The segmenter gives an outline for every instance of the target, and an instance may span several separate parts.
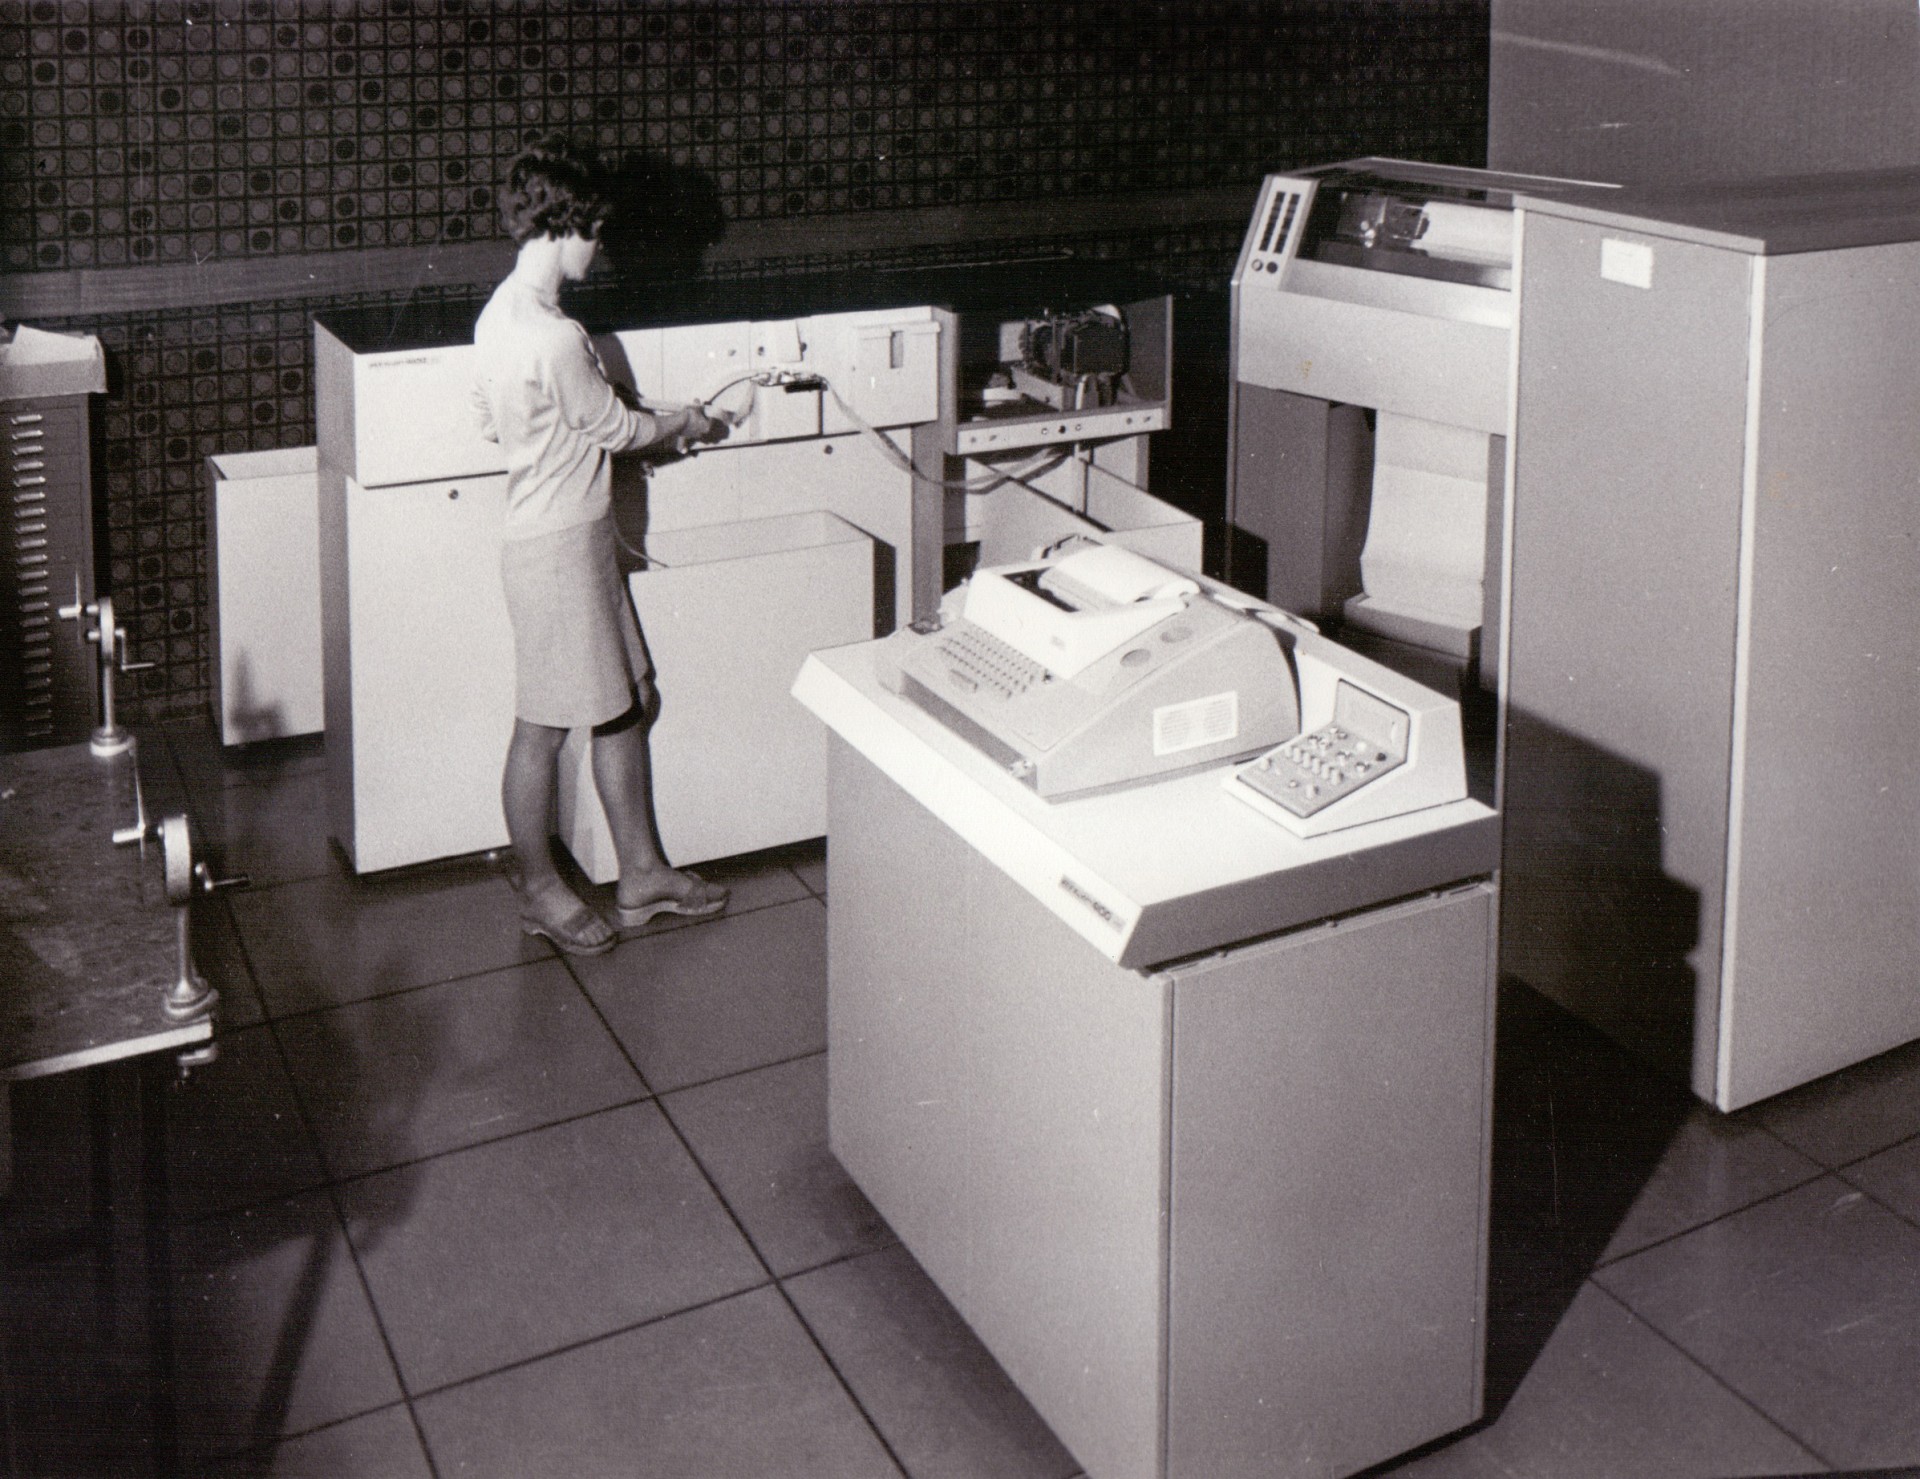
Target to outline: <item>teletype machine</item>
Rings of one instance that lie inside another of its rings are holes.
[[[974,573],[925,618],[883,638],[810,655],[793,692],[829,729],[829,1143],[836,1156],[1093,1479],[1350,1474],[1473,1421],[1481,1412],[1497,817],[1466,791],[1457,703],[1325,638],[1310,624],[1217,582],[1098,537],[1076,536]]]
[[[940,615],[894,638],[899,668],[890,685],[967,738],[1048,800],[1123,786],[1253,757],[1226,777],[1227,789],[1302,836],[1464,798],[1467,793],[1456,703],[1334,645],[1304,625],[1116,545],[1074,537],[1062,552],[1027,564],[980,570],[944,603]]]

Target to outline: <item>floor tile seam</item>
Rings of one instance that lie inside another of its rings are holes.
[[[171,732],[171,726],[163,721],[157,725],[134,725],[133,729],[137,744],[141,735],[148,732],[157,732],[161,746],[171,763],[182,793],[191,806],[198,800],[196,790],[190,778],[189,768]]]
[[[815,1048],[781,1058],[773,1059],[699,1079],[658,1091],[656,1096],[663,1101],[670,1097],[709,1088],[773,1069],[793,1066],[815,1058],[825,1058],[827,1048]]]
[[[389,1367],[395,1387],[404,1402],[409,1396],[404,1373],[393,1341],[375,1298],[358,1249],[351,1235],[343,1205],[336,1186],[328,1186],[326,1195],[341,1242],[351,1263],[365,1305]]]
[[[257,1025],[267,1030],[269,1041],[286,1082],[307,1148],[324,1177],[323,1186],[330,1186],[333,1176],[306,1100],[302,1092],[285,1044],[270,1016]],[[284,1197],[264,1199],[256,1205],[264,1206],[288,1198]],[[310,1195],[315,1188],[309,1188],[299,1194]]]
[[[315,1131],[311,1114],[287,1054],[286,1048],[272,1022],[267,1022],[272,1042],[287,1080],[308,1146],[321,1170],[330,1178],[324,1192],[341,1240],[351,1261],[365,1303],[391,1370],[396,1389],[405,1401],[431,1472],[437,1477],[438,1472],[412,1408],[404,1373],[393,1342],[380,1311],[347,1218],[337,1182],[323,1144]]]
[[[522,1138],[655,1102],[657,1097],[649,1092],[636,1097],[572,1113],[489,1137],[448,1147],[431,1153],[363,1170],[329,1173],[328,1188],[344,1188],[397,1172],[415,1170],[441,1160],[506,1144]]]
[[[647,1077],[639,1062],[614,1026],[600,1002],[586,982],[575,958],[556,950],[552,952],[560,962],[576,993],[611,1041],[620,1057],[627,1065],[649,1097],[657,1102],[660,1096]]]
[[[818,1262],[780,1274],[779,1279],[782,1284],[802,1280],[819,1273],[880,1254],[906,1248],[889,1226],[889,1241],[875,1246],[862,1247],[838,1253]]]
[[[422,1419],[410,1394],[405,1401],[407,1415],[425,1461],[430,1479],[440,1479],[440,1466]]]
[[[1599,1257],[1593,1264],[1590,1273],[1615,1268],[1641,1256],[1664,1248],[1684,1238],[1803,1190],[1821,1180],[1839,1175],[1837,1171],[1822,1167],[1794,1182],[1657,1239],[1616,1255]]]
[[[321,878],[339,877],[347,888],[377,890],[392,884],[402,885],[434,877],[436,870],[464,869],[473,873],[470,882],[480,882],[492,877],[503,879],[507,876],[503,868],[491,862],[488,852],[460,854],[377,870],[369,874],[356,872],[343,854],[338,851],[329,838],[328,867],[316,873],[303,873],[296,876],[276,876],[249,886],[244,892],[257,895],[277,891],[296,884],[309,883]]]
[[[327,770],[324,755],[259,760],[256,769],[249,769],[249,762],[231,763],[221,756],[217,760],[220,783],[223,789],[305,779],[316,776],[326,778]]]
[[[738,1229],[765,1277],[713,1297],[517,1360],[491,1370],[418,1391],[411,1387],[392,1341],[378,1299],[368,1277],[341,1195],[349,1185],[395,1170],[509,1141],[560,1124],[573,1123],[652,1101],[651,1093],[643,1098],[574,1115],[558,1121],[452,1149],[397,1166],[341,1177],[326,1188],[369,1308],[429,1467],[437,1479],[440,1470],[416,1404],[448,1389],[534,1363],[765,1288],[777,1282],[759,1251],[745,1235],[743,1227]],[[715,1188],[711,1188],[730,1218],[733,1214]],[[688,1148],[687,1153],[704,1178],[705,1172]]]
[[[659,1109],[664,1123],[755,1261],[770,1281],[777,1284],[777,1275],[765,1254],[672,1113],[660,1094],[653,1089],[640,1065],[572,964],[563,960],[583,999],[614,1043],[616,1048]]]
[[[1860,1155],[1847,1157],[1831,1162],[1790,1138],[1763,1119],[1756,1118],[1746,1122],[1755,1126],[1791,1152],[1813,1162],[1828,1171],[1833,1171],[1883,1153],[1898,1146],[1920,1138],[1920,1133],[1905,1135]]]
[[[324,1163],[320,1162],[319,1178],[308,1183],[284,1188],[255,1198],[245,1199],[191,1214],[170,1216],[168,1225],[171,1232],[197,1231],[227,1219],[248,1216],[290,1202],[313,1197],[336,1184]]]
[[[556,959],[565,961],[566,957],[542,940],[539,947],[544,953],[533,959],[524,959],[446,977],[391,988],[346,1000],[301,1007],[292,1011],[273,1011],[266,991],[259,990],[265,1020],[277,1023],[289,1023],[334,1012],[397,999],[436,988],[455,985],[506,972],[537,967]]]
[[[1841,1173],[1894,1150],[1920,1142],[1920,1131],[1899,1138],[1877,1148],[1835,1163],[1830,1169],[1837,1173]]]
[[[295,1074],[292,1058],[286,1050],[286,1043],[278,1030],[285,1024],[295,1024],[306,1018],[316,1018],[327,1012],[378,1001],[399,997],[441,985],[449,985],[495,974],[488,969],[468,976],[456,976],[445,982],[427,982],[415,987],[402,987],[378,997],[362,997],[357,1001],[329,1006],[316,1006],[302,1012],[291,1012],[285,1016],[276,1016],[270,1011],[258,1024],[249,1024],[247,1029],[264,1028],[271,1033],[276,1055],[280,1061],[280,1073],[285,1074],[294,1099],[294,1106],[300,1115],[301,1128],[307,1139],[307,1145],[319,1163],[324,1179],[319,1185],[330,1187],[375,1176],[410,1166],[418,1166],[445,1155],[506,1141],[533,1131],[584,1118],[633,1104],[644,1103],[654,1097],[653,1090],[630,1056],[614,1035],[596,1006],[589,1005],[610,1037],[614,1037],[614,1045],[633,1072],[642,1093],[616,1103],[606,1104],[571,1114],[565,1114],[556,1120],[544,1120],[535,1126],[528,1126],[484,1139],[463,1145],[396,1162],[390,1166],[378,1166],[362,1172],[343,1172],[333,1165],[318,1134],[313,1127],[313,1115],[307,1104],[307,1096],[301,1085],[300,1074]],[[256,1206],[263,1206],[279,1199],[262,1199]],[[580,983],[569,971],[567,977],[574,981],[577,990]],[[263,998],[261,1005],[265,1011],[265,993],[256,993]],[[501,966],[500,970],[513,970],[514,966]],[[253,971],[252,960],[248,960],[248,970]],[[246,947],[246,941],[241,941],[242,952]],[[537,960],[531,964],[542,964]]]
[[[268,790],[283,787],[289,788],[316,780],[325,781],[325,768],[309,768],[270,774],[253,775],[223,770],[213,780],[213,794],[223,797],[235,792]],[[183,768],[183,783],[192,786]]]
[[[438,859],[379,870],[373,874],[357,874],[343,861],[334,861],[334,865],[317,872],[295,876],[280,876],[246,887],[246,893],[271,893],[296,884],[309,884],[318,878],[339,878],[352,889],[385,889],[390,884],[412,884],[433,876],[435,868],[448,868],[468,858],[475,877],[460,882],[485,882],[490,878],[506,879],[505,870],[491,870],[484,853],[462,853],[450,859]],[[808,901],[825,902],[827,896],[812,889],[789,868],[784,869],[802,891],[790,899],[769,899],[764,903],[734,907],[709,916],[680,916],[686,922],[661,930],[649,930],[622,935],[622,939],[644,939],[649,935],[668,933],[731,918]]]
[[[223,790],[299,781],[314,777],[325,779],[327,772],[324,762],[303,761],[277,762],[263,762],[258,771],[222,764],[219,774],[219,784]]]
[[[228,917],[253,984],[253,995],[258,998],[262,1017],[277,1022],[291,1022],[299,1018],[339,1009],[343,1006],[358,1006],[371,1001],[385,1001],[441,985],[452,985],[456,982],[471,982],[482,976],[495,976],[504,970],[519,970],[550,959],[568,963],[573,957],[554,947],[551,941],[540,940],[541,957],[534,960],[510,960],[498,966],[488,966],[435,980],[401,985],[344,1001],[330,1001],[313,1006],[303,1006],[291,1012],[276,1010],[259,981],[259,968],[255,966],[240,919],[228,902]],[[733,910],[702,920],[691,920],[667,928],[623,935],[616,933],[616,948],[648,939],[656,939],[701,928],[704,924],[715,924],[727,918],[738,920],[769,909],[777,909],[810,901],[825,903],[807,894],[803,899],[784,899],[739,910]],[[268,893],[285,885],[312,883],[314,878],[291,878],[260,887],[250,887],[247,893]],[[584,982],[580,982],[580,975],[568,964],[568,973],[584,990]],[[612,955],[612,951],[605,951],[605,955]]]
[[[256,1445],[242,1452],[277,1449],[280,1443],[397,1408],[404,1409],[431,1476],[438,1479],[439,1470],[408,1391],[404,1373],[386,1323],[374,1298],[357,1250],[344,1231],[344,1218],[336,1198],[331,1199],[336,1220],[341,1223],[343,1239],[378,1339],[388,1362],[399,1398],[346,1416],[317,1427],[278,1435],[271,1445]]]
[[[332,1189],[346,1187],[394,1172],[417,1169],[438,1160],[506,1143],[527,1136],[655,1101],[652,1094],[645,1095],[576,1112],[494,1136],[366,1170],[334,1171],[320,1146],[311,1146],[320,1170],[318,1180],[191,1215],[170,1218],[169,1226],[175,1230],[200,1228],[224,1219],[244,1215]],[[306,1133],[305,1105],[299,1101],[298,1086],[295,1082],[296,1109],[300,1111]]]
[[[697,1151],[665,1102],[660,1100],[659,1107],[669,1130],[725,1214],[753,1258],[765,1273],[769,1282],[778,1285],[778,1275],[758,1242],[752,1235],[742,1217],[725,1194],[715,1177]]]
[[[662,1099],[660,1107],[670,1129],[732,1223],[753,1256],[767,1272],[777,1296],[789,1311],[852,1406],[903,1479],[911,1479],[910,1470],[830,1353],[821,1337],[807,1320],[771,1263],[672,1113],[671,1107]]]
[[[1908,1226],[1920,1231],[1920,1217],[1906,1211],[1892,1204],[1879,1195],[1870,1187],[1848,1176],[1845,1167],[1831,1173],[1851,1189],[1863,1196],[1874,1205]],[[1862,1157],[1848,1165],[1856,1166],[1873,1157]]]
[[[1682,1358],[1782,1436],[1799,1446],[1822,1468],[1830,1471],[1836,1468],[1836,1463],[1802,1436],[1791,1429],[1674,1338],[1657,1322],[1636,1308],[1623,1297],[1590,1277],[1586,1282],[1635,1321],[1639,1323]]]
[[[438,1479],[439,1469],[414,1403],[404,1368],[364,1264],[360,1249],[354,1241],[341,1194],[341,1188],[337,1183],[328,1188],[328,1197],[340,1226],[342,1238],[352,1264],[377,1335],[386,1354],[396,1387],[399,1392],[431,1475]]]
[[[317,1435],[387,1412],[407,1406],[404,1397],[396,1399],[303,1428],[294,1428],[265,1439],[250,1439],[234,1447],[212,1446],[199,1457],[218,1463],[269,1455],[285,1444]]]
[[[263,1024],[269,1034],[293,1099],[293,1103],[309,1148],[324,1177],[322,1185],[333,1201],[333,1190],[341,1178],[326,1153],[326,1148],[314,1125],[314,1119],[299,1077],[294,1070],[291,1056],[279,1030],[281,1022],[269,1016]],[[272,1205],[274,1198],[258,1205]]]
[[[775,1281],[770,1278],[741,1286],[699,1301],[587,1336],[477,1372],[408,1393],[408,1404],[428,1402],[456,1390],[632,1335],[637,1332],[773,1288]]]
[[[783,1281],[776,1281],[776,1293],[798,1324],[822,1361],[886,1455],[903,1479],[912,1479],[912,1472],[834,1357],[820,1334],[807,1319]]]

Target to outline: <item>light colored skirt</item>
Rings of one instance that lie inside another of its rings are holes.
[[[517,717],[528,722],[562,728],[596,725],[617,718],[636,701],[636,683],[648,677],[652,668],[618,563],[612,519],[604,519],[546,534],[502,543],[502,578],[515,647]]]

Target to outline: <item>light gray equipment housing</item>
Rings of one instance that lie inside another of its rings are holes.
[[[1920,624],[1920,416],[1920,170],[1739,183],[1593,201],[1524,198],[1509,643],[1503,966],[1683,1078],[1700,1098],[1731,1111],[1920,1036]]]
[[[832,730],[829,793],[829,1143],[834,1154],[1092,1479],[1262,1479],[1350,1474],[1472,1422],[1482,1413],[1498,817],[1465,795],[1311,836],[1231,794],[1228,764],[1053,801],[883,679],[895,637],[810,656],[794,694]]]
[[[1509,425],[1514,284],[1514,192],[1606,194],[1606,186],[1366,157],[1265,180],[1232,283],[1229,519],[1237,537],[1236,576],[1258,586],[1264,554],[1264,596],[1286,610],[1348,626],[1437,654],[1462,669],[1497,648],[1499,546]]]

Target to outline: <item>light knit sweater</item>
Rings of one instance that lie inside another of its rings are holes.
[[[584,328],[561,311],[557,302],[512,276],[499,285],[475,325],[477,360],[473,399],[484,437],[501,445],[508,470],[504,539],[529,539],[600,519],[611,509],[611,454],[646,446],[657,435],[653,416],[621,403]]]

